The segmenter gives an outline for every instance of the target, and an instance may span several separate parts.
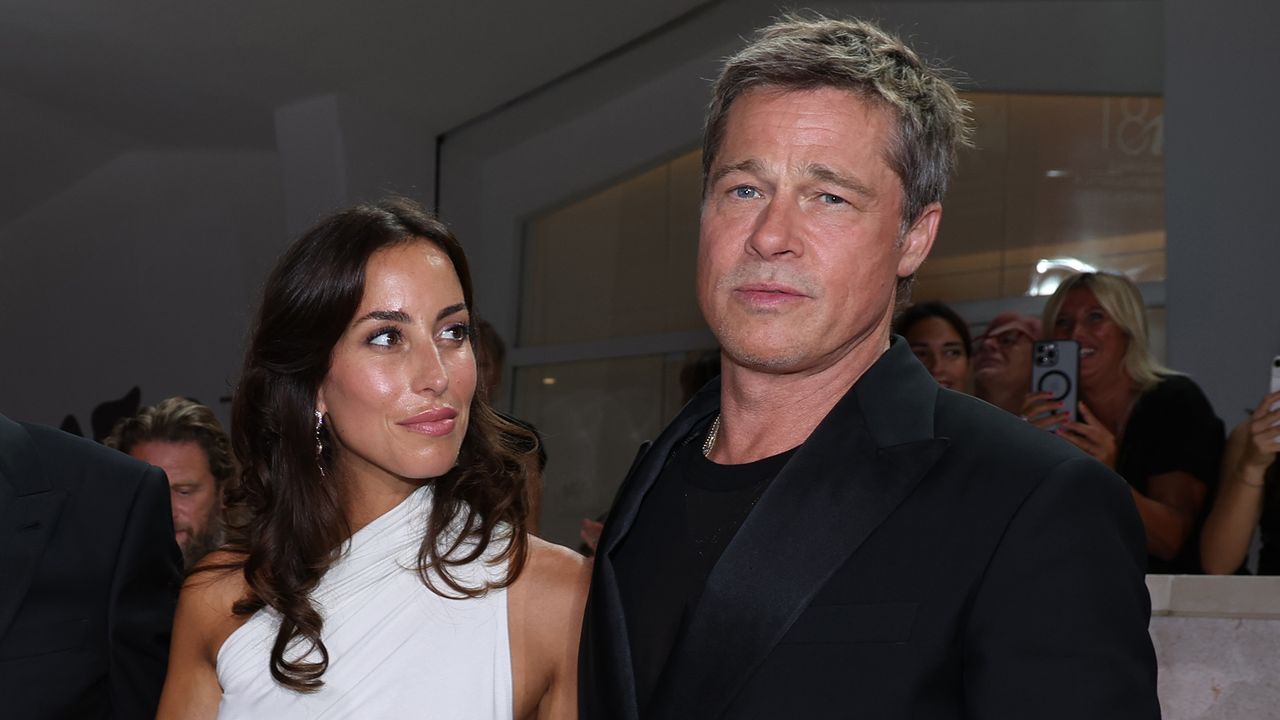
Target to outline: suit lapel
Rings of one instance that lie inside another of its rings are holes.
[[[933,405],[938,389],[901,341],[896,343],[845,395],[773,481],[711,572],[699,605],[671,656],[653,702],[653,718],[717,718],[831,576],[916,486],[945,450],[946,440],[932,437]]]
[[[51,487],[40,466],[35,447],[24,428],[0,415],[0,567],[4,574],[4,582],[0,583],[0,639],[5,635],[25,597],[31,581],[59,515],[66,494]]]
[[[582,682],[580,692],[582,717],[615,720],[634,720],[638,715],[634,672],[624,607],[613,563],[614,554],[622,540],[630,533],[642,502],[665,466],[673,450],[685,441],[694,430],[709,422],[719,405],[719,380],[715,379],[701,390],[653,443],[642,446],[619,490],[605,524],[594,565],[589,598],[584,620],[580,660]]]

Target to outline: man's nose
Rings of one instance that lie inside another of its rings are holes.
[[[757,224],[747,240],[747,251],[767,260],[786,255],[798,257],[803,254],[803,246],[800,237],[798,224],[800,211],[794,201],[784,196],[776,196],[769,199],[766,206],[759,215]]]

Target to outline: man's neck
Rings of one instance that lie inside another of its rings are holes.
[[[765,372],[737,365],[726,355],[721,386],[721,420],[715,442],[708,457],[719,464],[743,464],[784,452],[802,444],[836,404],[889,347],[887,331],[864,340],[830,365],[817,370],[782,374]]]

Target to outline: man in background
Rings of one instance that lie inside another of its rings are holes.
[[[1033,343],[1042,337],[1040,319],[1010,311],[1002,313],[993,318],[985,332],[973,342],[974,395],[1015,415],[1021,415],[1031,381]]]
[[[223,499],[226,486],[235,473],[236,467],[229,438],[211,409],[190,399],[174,396],[141,410],[136,415],[119,421],[104,443],[143,461],[163,469],[168,478],[175,539],[182,551],[186,569],[190,568],[207,553],[220,546],[223,540]]]
[[[181,556],[175,544],[163,472],[90,441],[54,429],[15,422],[0,415],[0,715],[8,720],[63,718],[151,718],[155,714],[167,664],[171,625],[182,575]]]

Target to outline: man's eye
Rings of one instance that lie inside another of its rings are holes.
[[[397,344],[401,341],[402,336],[399,330],[391,328],[385,328],[377,331],[368,337],[367,343],[371,345],[383,347],[389,347]]]
[[[822,193],[819,197],[822,203],[830,205],[837,205],[846,204],[846,201],[840,196],[829,193]]]
[[[731,193],[734,197],[742,199],[752,199],[759,196],[758,190],[749,186],[740,186],[732,189]]]

